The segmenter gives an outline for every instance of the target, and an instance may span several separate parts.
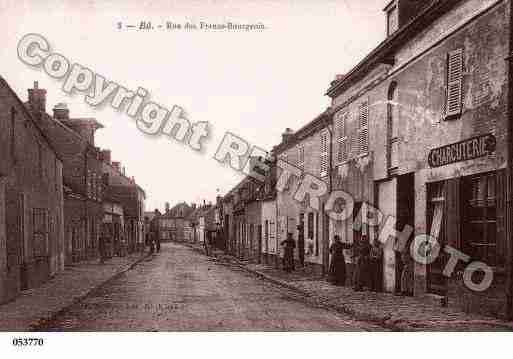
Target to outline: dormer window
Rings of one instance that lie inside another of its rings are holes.
[[[393,34],[399,27],[399,19],[398,15],[399,15],[397,4],[395,1],[391,3],[390,3],[385,10],[386,11],[387,21],[387,36],[389,36]]]

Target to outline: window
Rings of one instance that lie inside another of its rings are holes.
[[[395,5],[387,11],[387,35],[389,36],[395,32],[398,28],[399,23],[398,22],[398,15],[397,6]]]
[[[320,136],[320,177],[324,177],[328,175],[328,134],[327,132],[323,132]]]
[[[304,150],[304,146],[302,145],[301,144],[298,148],[298,159],[297,166],[301,169],[303,170],[304,168],[305,154]]]
[[[397,159],[398,151],[398,119],[399,111],[397,100],[397,84],[394,80],[389,87],[387,98],[387,142],[387,166],[389,169],[398,167],[398,157]]]
[[[491,266],[497,265],[497,221],[496,198],[496,175],[493,173],[474,176],[464,179],[463,186],[463,211],[465,218],[465,222],[462,229],[465,231],[463,237],[463,249],[466,254],[471,256],[472,259],[482,261]]]
[[[319,256],[319,213],[316,213],[315,216],[315,256]]]
[[[87,193],[87,197],[90,198],[92,197],[92,175],[91,171],[88,170],[87,173],[86,181]]]
[[[347,141],[347,125],[348,111],[344,110],[339,110],[335,115],[334,121],[336,138],[337,142],[336,147],[337,145],[337,152],[336,159],[339,164],[344,162],[348,160]]]
[[[41,208],[33,208],[33,249],[35,257],[47,256],[48,234],[48,230],[49,224],[48,213],[47,209]]]
[[[445,116],[446,119],[457,117],[461,114],[462,106],[462,85],[463,63],[463,50],[462,48],[449,52],[447,56],[447,82],[446,93]]]
[[[43,151],[42,146],[40,142],[38,142],[38,173],[40,178],[43,179],[44,179],[44,175],[43,156]]]
[[[366,102],[361,103],[359,107],[358,137],[359,143],[359,154],[366,154],[369,150],[369,137],[368,124],[369,110],[368,101],[364,101]]]
[[[10,139],[11,155],[11,159],[13,163],[16,163],[16,133],[15,129],[16,123],[16,110],[13,106],[11,109],[10,117],[11,115],[11,126]]]

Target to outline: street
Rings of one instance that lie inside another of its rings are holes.
[[[64,311],[49,322],[37,329],[47,331],[358,331],[385,330],[379,326],[355,320],[347,316],[307,304],[299,294],[262,280],[233,265],[218,263],[187,247],[172,243],[165,243],[160,253],[148,258],[129,271],[117,277],[95,290],[83,300]]]

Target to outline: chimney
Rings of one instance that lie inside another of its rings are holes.
[[[53,107],[53,116],[55,119],[62,120],[69,120],[69,110],[66,103],[59,103]]]
[[[171,203],[167,202],[165,204],[165,213],[168,214],[170,210],[170,204]]]
[[[336,83],[341,80],[345,77],[345,74],[336,74],[334,80],[329,84],[332,86]]]
[[[34,113],[46,112],[46,96],[47,90],[38,88],[38,83],[39,82],[35,81],[32,89],[28,89],[28,100],[31,108]]]
[[[118,161],[114,161],[112,162],[112,166],[116,171],[120,172],[120,162]]]
[[[196,203],[191,203],[191,207],[193,208],[194,211],[196,208]]]
[[[394,0],[389,2],[387,6],[383,10],[386,15],[386,31],[387,37],[392,35],[399,29],[403,27],[407,24],[419,14],[425,7],[431,3],[430,1],[420,0]]]
[[[125,175],[126,175],[125,167],[123,165],[122,170],[122,174]]]
[[[101,152],[102,160],[107,163],[110,164],[111,162],[111,150],[102,150]]]
[[[290,141],[290,140],[294,134],[294,131],[290,128],[286,128],[285,132],[282,135],[282,143],[286,143]]]

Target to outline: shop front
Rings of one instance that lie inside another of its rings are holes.
[[[416,274],[416,285],[427,293],[440,298],[442,304],[473,312],[497,316],[505,315],[506,293],[506,266],[505,205],[506,192],[505,169],[493,168],[495,155],[495,137],[487,134],[430,150],[428,157],[429,168],[416,174],[418,189],[425,197],[422,214],[425,232],[438,241],[440,252],[430,263],[424,266],[417,265]],[[475,283],[480,283],[484,278],[485,273],[478,269],[464,282],[470,263],[483,263],[493,270],[493,280],[490,286],[482,290],[470,289],[468,279]],[[452,249],[458,251],[460,259],[452,272],[450,262]]]

